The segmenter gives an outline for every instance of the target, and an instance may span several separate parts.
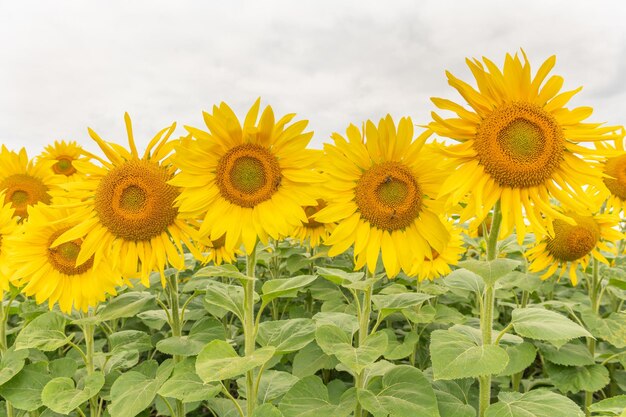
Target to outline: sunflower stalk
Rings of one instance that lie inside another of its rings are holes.
[[[366,339],[369,334],[369,324],[371,313],[371,307],[372,285],[368,285],[363,291],[362,303],[360,302],[358,318],[359,318],[358,346],[362,346],[365,342]],[[365,372],[364,370],[355,375],[355,387],[357,390],[365,388]],[[363,410],[358,400],[356,401],[354,417],[365,417],[368,413]],[[367,282],[373,275],[366,266],[366,271],[365,278]],[[358,292],[356,302],[358,303]]]
[[[599,261],[594,257],[592,263],[592,275],[590,280],[588,283],[588,294],[590,301],[592,311],[597,314],[599,310],[600,299],[602,295],[600,291],[601,283],[599,277]],[[586,417],[592,416],[590,408],[593,403],[593,391],[585,391],[585,406],[584,408]],[[589,352],[595,361],[595,356],[596,340],[590,336],[587,340],[587,344]]]
[[[244,284],[244,347],[246,356],[252,355],[255,351],[256,337],[256,333],[254,293],[256,258],[256,242],[253,248],[246,258],[246,274],[248,278]],[[246,373],[246,391],[247,399],[246,403],[247,409],[247,416],[252,416],[256,407],[257,399],[257,391],[258,387],[255,380],[254,368]]]
[[[480,323],[483,345],[488,345],[492,344],[493,313],[495,302],[495,291],[493,283],[487,283],[484,290],[482,302],[481,317]],[[491,226],[487,241],[487,261],[492,261],[496,259],[497,255],[497,242],[502,218],[501,211],[500,200],[494,206]],[[479,417],[484,417],[487,408],[490,404],[491,396],[491,375],[479,376]]]
[[[178,288],[179,275],[178,271],[174,274],[169,275],[166,290],[168,292],[170,308],[171,312],[169,316],[170,318],[170,324],[172,336],[181,338],[182,334],[183,318],[180,311],[179,286]],[[185,405],[182,401],[177,399],[176,402],[176,417],[185,417]],[[183,358],[179,355],[174,355],[173,358],[175,364],[180,363]]]
[[[92,375],[95,371],[94,358],[95,351],[94,344],[95,325],[89,321],[83,325],[83,335],[85,342],[85,364],[88,375]],[[98,402],[98,397],[97,395],[89,399],[89,405],[90,417],[99,417],[100,413],[100,408]],[[91,307],[88,312],[88,319],[93,317],[95,312]]]
[[[1,292],[0,313],[0,358],[4,357],[5,354],[8,349],[7,334],[7,326],[9,315],[9,311],[14,297],[10,297],[5,304],[4,292]],[[13,407],[8,400],[5,403],[6,413],[7,417],[14,417],[14,411]]]

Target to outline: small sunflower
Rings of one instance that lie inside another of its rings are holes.
[[[213,114],[203,113],[209,132],[186,126],[193,139],[182,140],[176,151],[175,161],[181,172],[169,183],[181,188],[181,193],[177,200],[180,213],[188,217],[203,219],[198,232],[203,240],[206,236],[214,242],[226,234],[226,247],[234,247],[238,241],[242,241],[247,254],[252,251],[258,238],[267,245],[268,236],[277,239],[288,234],[297,226],[308,219],[302,207],[316,204],[313,182],[319,182],[319,175],[312,169],[318,157],[318,152],[305,148],[312,137],[312,132],[304,133],[308,121],[301,121],[288,125],[295,115],[289,114],[276,121],[271,107],[267,105],[256,124],[261,100],[257,100],[248,113],[242,126],[231,109],[224,103],[213,107]]]
[[[133,135],[130,117],[125,115],[130,151],[119,145],[102,140],[93,130],[89,129],[89,134],[107,156],[108,160],[101,160],[103,166],[97,166],[85,161],[75,160],[74,164],[79,172],[85,173],[86,177],[72,186],[73,196],[81,201],[75,215],[81,222],[58,237],[54,244],[59,245],[84,236],[84,241],[76,262],[82,263],[94,256],[96,264],[107,259],[113,259],[120,262],[120,267],[125,277],[139,277],[146,286],[150,272],[159,271],[164,282],[164,270],[168,264],[178,269],[184,269],[184,254],[181,241],[199,257],[191,240],[194,230],[187,222],[181,219],[174,203],[179,194],[178,189],[168,183],[177,169],[169,162],[175,141],[168,141],[175,128],[175,123],[157,133],[148,146],[142,157],[138,154]]]
[[[223,263],[232,263],[236,261],[237,255],[242,253],[239,249],[241,243],[237,243],[234,247],[226,247],[226,236],[225,234],[216,240],[210,241],[206,245],[204,241],[200,243],[204,244],[203,251],[206,254],[203,259],[204,264],[211,262],[216,265],[220,265]]]
[[[600,250],[609,252],[613,250],[606,243],[613,242],[623,239],[624,235],[615,229],[619,221],[616,216],[608,214],[582,215],[569,212],[565,212],[576,224],[571,224],[561,219],[553,220],[554,237],[546,236],[534,247],[528,250],[525,255],[530,259],[529,271],[534,272],[546,270],[540,277],[546,279],[553,275],[560,266],[559,279],[568,270],[569,277],[573,285],[577,284],[576,270],[580,264],[584,271],[592,257],[608,265],[607,259],[601,254]]]
[[[603,161],[603,168],[602,170],[605,175],[602,186],[597,191],[597,197],[602,201],[606,201],[606,208],[608,212],[612,212],[616,214],[626,211],[626,153],[623,140],[624,130],[622,127],[621,132],[621,137],[616,139],[613,146],[608,143],[598,143],[597,147],[605,153],[611,155]]]
[[[37,157],[38,161],[47,161],[53,164],[49,167],[57,177],[63,178],[67,181],[71,181],[76,180],[79,173],[74,165],[74,161],[80,160],[83,161],[89,161],[93,156],[74,141],[55,141],[53,144],[46,146],[44,151]]]
[[[375,272],[379,253],[388,276],[393,278],[401,269],[408,273],[418,267],[433,247],[437,252],[442,252],[449,239],[449,233],[439,216],[441,208],[433,199],[439,191],[443,173],[436,166],[436,159],[422,148],[431,133],[427,131],[414,141],[413,136],[413,125],[410,118],[401,118],[397,129],[391,117],[387,115],[377,126],[370,121],[366,122],[362,133],[355,125],[347,127],[347,139],[336,133],[332,135],[335,144],[324,144],[326,155],[324,168],[328,202],[327,206],[314,216],[315,221],[326,223],[339,223],[324,244],[331,246],[328,256],[334,256],[343,252],[354,244],[355,269],[362,268],[366,263],[370,272]]]
[[[442,276],[449,274],[451,270],[450,266],[456,265],[465,251],[461,234],[461,230],[453,226],[453,222],[442,218],[442,221],[445,225],[449,233],[449,239],[441,252],[431,248],[431,253],[426,252],[426,255],[422,264],[417,266],[409,275],[418,277],[418,281],[420,282],[426,279],[433,280]]]
[[[51,164],[50,162],[36,162],[29,159],[26,151],[23,147],[18,153],[8,150],[3,144],[0,153],[0,166],[2,166],[2,170],[0,170],[0,191],[4,191],[4,203],[11,203],[11,206],[14,210],[14,215],[22,219],[27,218],[28,214],[27,208],[39,202],[50,205],[51,199],[50,191],[54,188],[54,175],[49,168]]]
[[[598,185],[602,183],[601,172],[592,160],[598,152],[580,145],[580,142],[609,140],[615,138],[615,127],[583,122],[593,113],[590,107],[566,108],[566,104],[581,88],[560,93],[564,78],[554,75],[545,81],[555,62],[554,55],[545,61],[533,78],[528,60],[507,54],[502,72],[491,60],[483,58],[484,64],[477,60],[466,60],[477,82],[478,90],[447,72],[448,83],[457,90],[469,105],[469,109],[449,100],[437,98],[431,99],[438,108],[455,112],[457,117],[445,119],[433,112],[433,121],[428,125],[436,134],[462,142],[448,147],[444,151],[449,160],[449,167],[454,170],[442,186],[441,196],[447,196],[450,203],[458,202],[471,194],[461,220],[476,216],[482,219],[500,198],[502,209],[501,236],[509,235],[516,226],[518,242],[522,243],[527,227],[524,220],[524,214],[528,217],[531,227],[536,234],[553,234],[551,221],[556,218],[571,222],[559,209],[550,205],[550,196],[556,198],[568,210],[583,211],[589,208],[583,196],[586,184]]]
[[[322,199],[317,199],[317,204],[315,205],[303,207],[307,216],[308,222],[303,222],[293,231],[292,236],[301,243],[308,242],[311,248],[315,248],[324,242],[335,228],[335,223],[324,223],[314,219],[315,214],[327,206],[327,202]]]
[[[68,207],[57,207],[40,204],[29,208],[29,220],[21,226],[20,234],[9,237],[9,265],[20,278],[19,283],[24,286],[21,291],[27,296],[34,296],[37,303],[47,301],[51,310],[57,301],[62,312],[70,314],[73,309],[85,311],[105,300],[107,294],[115,295],[117,286],[121,286],[124,282],[119,272],[115,270],[110,262],[104,261],[96,264],[92,255],[83,262],[76,262],[85,241],[78,236],[59,245],[52,244],[62,234],[76,225],[74,213]]]
[[[8,237],[13,235],[18,226],[17,220],[14,216],[14,210],[10,204],[4,203],[5,199],[4,193],[0,191],[0,298],[3,291],[7,291],[9,288],[9,283],[15,283],[15,278],[14,271],[8,266],[9,257],[7,254],[6,241]]]

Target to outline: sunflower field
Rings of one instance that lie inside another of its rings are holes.
[[[157,132],[145,149],[137,149],[130,116],[123,116],[129,141],[107,140],[87,130],[102,152],[93,155],[76,142],[56,141],[35,157],[3,147],[0,152],[0,416],[50,417],[214,416],[219,417],[541,417],[626,416],[626,203],[626,153],[623,127],[590,121],[591,107],[566,107],[579,89],[563,90],[564,78],[552,74],[555,56],[533,69],[523,51],[505,57],[502,67],[486,58],[466,60],[474,79],[470,83],[445,73],[460,98],[431,98],[436,109],[427,122],[391,117],[349,125],[318,150],[308,147],[313,135],[295,114],[279,115],[258,100],[239,118],[224,102],[203,113],[205,126],[177,128],[175,123]]]

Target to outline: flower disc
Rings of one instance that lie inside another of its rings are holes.
[[[35,204],[39,202],[46,204],[50,204],[51,198],[48,192],[48,188],[41,179],[32,176],[27,174],[15,174],[5,178],[0,184],[0,189],[6,190],[5,204],[10,202],[15,211],[15,215],[22,217],[27,217],[27,207]]]
[[[251,208],[264,201],[269,200],[278,189],[281,183],[281,171],[276,157],[268,150],[260,145],[250,144],[242,144],[232,148],[222,156],[218,162],[216,180],[222,197],[234,204],[244,207]]]
[[[622,155],[620,156],[608,159],[606,163],[604,172],[613,178],[603,178],[604,183],[611,193],[622,200],[626,200],[626,155]]]
[[[414,176],[408,168],[395,161],[388,161],[373,166],[364,172],[357,184],[355,191],[355,201],[363,218],[380,229],[391,231],[405,228],[411,224],[420,212],[422,204],[422,193]]]
[[[154,163],[144,160],[129,160],[111,170],[102,179],[95,193],[95,210],[102,224],[115,236],[129,241],[141,241],[148,240],[163,233],[176,220],[177,209],[174,205],[174,201],[178,195],[177,189],[166,182],[170,179],[166,169]]]
[[[303,227],[307,228],[312,229],[325,226],[325,224],[314,219],[314,215],[327,206],[327,202],[321,199],[317,199],[317,205],[313,206],[306,206],[303,208],[305,213],[307,217],[307,222],[302,222]]]
[[[57,159],[59,160],[52,166],[52,168],[55,174],[60,175],[64,175],[69,177],[77,172],[76,168],[72,165],[72,158],[66,156],[62,156]]]
[[[491,175],[501,187],[522,188],[539,185],[550,179],[561,163],[565,141],[562,130],[553,116],[538,106],[530,103],[514,102],[496,109],[478,126],[476,139],[474,145],[478,160],[483,165],[486,172]]]
[[[93,267],[94,257],[93,256],[85,262],[80,265],[76,265],[76,261],[82,244],[82,239],[76,239],[48,249],[48,257],[50,265],[59,272],[70,276],[82,274],[87,272]],[[51,246],[53,241],[68,229],[69,231],[69,226],[52,234],[49,240],[49,246]]]
[[[554,220],[554,230],[555,234],[554,238],[547,238],[546,246],[551,255],[556,259],[563,262],[574,261],[587,255],[594,249],[600,238],[600,229],[597,223],[591,218],[575,215],[571,215],[577,224],[571,225],[564,221],[559,219]]]

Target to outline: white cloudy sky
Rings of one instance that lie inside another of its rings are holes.
[[[430,96],[457,97],[445,80],[444,69],[468,79],[464,58],[484,55],[501,64],[505,53],[523,47],[536,67],[551,54],[558,55],[556,73],[566,76],[566,87],[586,86],[572,104],[595,106],[595,120],[626,124],[626,1],[541,0],[509,1],[361,1],[317,0],[280,1],[60,0],[0,0],[0,141],[13,149],[25,146],[32,155],[54,139],[72,139],[93,148],[85,128],[90,126],[108,140],[125,142],[122,113],[127,110],[133,118],[138,141],[145,144],[149,136],[175,120],[182,124],[202,126],[201,112],[223,99],[241,116],[258,95],[280,115],[291,111],[308,120],[315,133],[314,146],[319,147],[333,131],[343,131],[348,123],[391,114],[396,117],[410,115],[416,123],[427,123],[431,109]]]

